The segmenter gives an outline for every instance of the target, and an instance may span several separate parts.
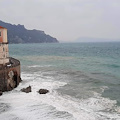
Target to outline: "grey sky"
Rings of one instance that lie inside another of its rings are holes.
[[[49,34],[55,37],[59,40],[64,41],[73,41],[78,38],[81,37],[103,38],[114,39],[120,39],[120,0],[0,0],[0,19],[3,21],[8,22],[14,24],[23,24],[28,29],[37,29],[45,31],[45,33]]]

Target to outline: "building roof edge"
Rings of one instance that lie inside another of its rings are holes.
[[[7,29],[7,28],[0,26],[0,30],[2,28],[3,29]]]

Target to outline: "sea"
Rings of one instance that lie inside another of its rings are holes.
[[[9,52],[10,56],[20,60],[21,64],[21,75],[22,81],[17,88],[9,92],[4,92],[2,96],[0,96],[0,120],[120,120],[120,42],[106,42],[101,43],[49,43],[39,44],[9,44]],[[32,92],[28,93],[21,92],[20,90],[29,86],[29,84],[32,88]],[[48,89],[50,93],[44,94],[38,94],[39,89]]]

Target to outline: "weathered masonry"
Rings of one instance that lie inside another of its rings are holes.
[[[16,59],[9,57],[8,46],[7,33],[7,29],[3,27],[0,26],[0,91],[4,92],[5,91],[9,91],[18,86],[19,82],[21,81],[20,72],[20,61]]]
[[[0,26],[0,65],[6,65],[4,64],[9,63],[9,60],[8,55],[9,57],[8,52],[8,47],[7,34],[7,29]]]

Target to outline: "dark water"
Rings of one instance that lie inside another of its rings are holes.
[[[120,107],[119,109],[120,101],[120,42],[116,43],[71,43],[49,44],[17,44],[9,45],[10,56],[17,58],[21,61],[21,65],[22,77],[23,81],[18,88],[9,93],[5,93],[5,95],[1,97],[1,105],[5,104],[10,107],[2,107],[1,111],[6,108],[6,112],[1,112],[0,119],[11,120],[28,120],[26,119],[35,120],[82,120],[120,120]],[[29,94],[20,93],[20,89],[29,85],[32,85],[33,91]],[[47,88],[51,92],[48,94],[40,96],[37,92],[41,88]]]

